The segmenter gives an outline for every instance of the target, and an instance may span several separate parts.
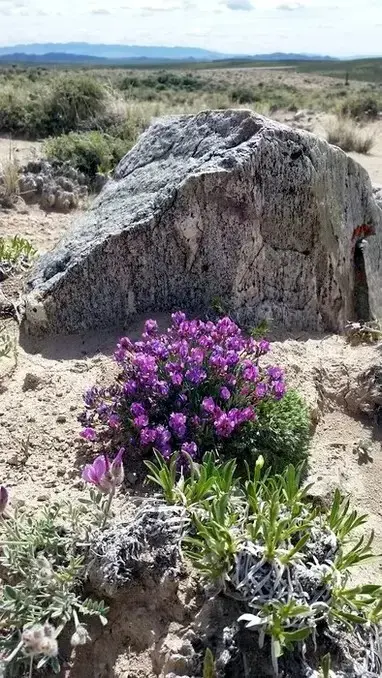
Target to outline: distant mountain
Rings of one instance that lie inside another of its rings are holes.
[[[280,53],[247,55],[227,54],[191,47],[176,47],[117,45],[81,43],[46,43],[44,44],[24,44],[4,47],[0,47],[0,61],[7,62],[67,63],[126,62],[141,60],[144,64],[145,60],[161,62],[170,60],[177,61],[213,61],[231,59],[255,60],[262,61],[323,60],[332,60],[334,57],[302,54],[290,54]]]

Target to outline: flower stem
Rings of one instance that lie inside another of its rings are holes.
[[[33,670],[33,664],[34,656],[32,653],[30,660],[29,674],[29,678],[32,678]]]
[[[112,502],[115,495],[115,488],[114,486],[110,492],[106,505],[104,509],[104,516],[101,525],[101,529],[104,529],[108,518],[110,513],[111,507]]]

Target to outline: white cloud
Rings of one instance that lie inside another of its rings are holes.
[[[283,3],[277,6],[278,11],[279,10],[286,11],[294,11],[303,8],[304,6],[302,3],[298,2],[286,2],[288,3]]]
[[[240,10],[249,11],[255,8],[253,6],[251,0],[225,0],[224,4],[225,4],[228,9],[235,10]]]
[[[91,14],[96,15],[110,15],[111,13],[111,12],[107,10],[102,8],[97,8],[99,9],[95,9],[91,10]]]

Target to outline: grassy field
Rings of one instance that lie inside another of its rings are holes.
[[[304,108],[316,112],[330,112],[357,121],[376,118],[382,109],[382,88],[379,84],[382,76],[382,59],[346,62],[295,62],[259,63],[234,61],[203,64],[173,64],[171,69],[159,67],[147,68],[80,67],[6,66],[0,67],[0,134],[16,138],[47,140],[46,149],[50,157],[71,160],[83,169],[98,167],[103,171],[109,171],[135,141],[138,135],[153,118],[172,113],[196,112],[210,108],[248,107],[270,116],[281,111],[292,113]]]

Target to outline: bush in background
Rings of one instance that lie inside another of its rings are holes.
[[[350,118],[342,117],[338,117],[332,119],[328,124],[326,128],[326,134],[328,142],[339,147],[346,152],[355,152],[363,154],[369,153],[374,144],[375,138],[374,133],[361,128]]]
[[[58,134],[76,130],[81,122],[94,118],[105,111],[106,105],[106,89],[100,82],[90,76],[77,74],[75,75],[65,75],[58,79],[46,101],[46,116],[47,130],[48,134]]]
[[[340,108],[341,115],[349,116],[355,119],[363,119],[361,118],[373,119],[377,118],[378,114],[382,107],[382,102],[378,96],[370,92],[362,92],[351,97],[343,102]]]
[[[69,161],[71,165],[84,173],[92,180],[98,172],[106,173],[112,170],[119,161],[127,152],[131,147],[132,143],[123,139],[117,138],[105,133],[96,131],[82,133],[74,132],[56,137],[52,137],[45,142],[45,152],[49,160]]]

